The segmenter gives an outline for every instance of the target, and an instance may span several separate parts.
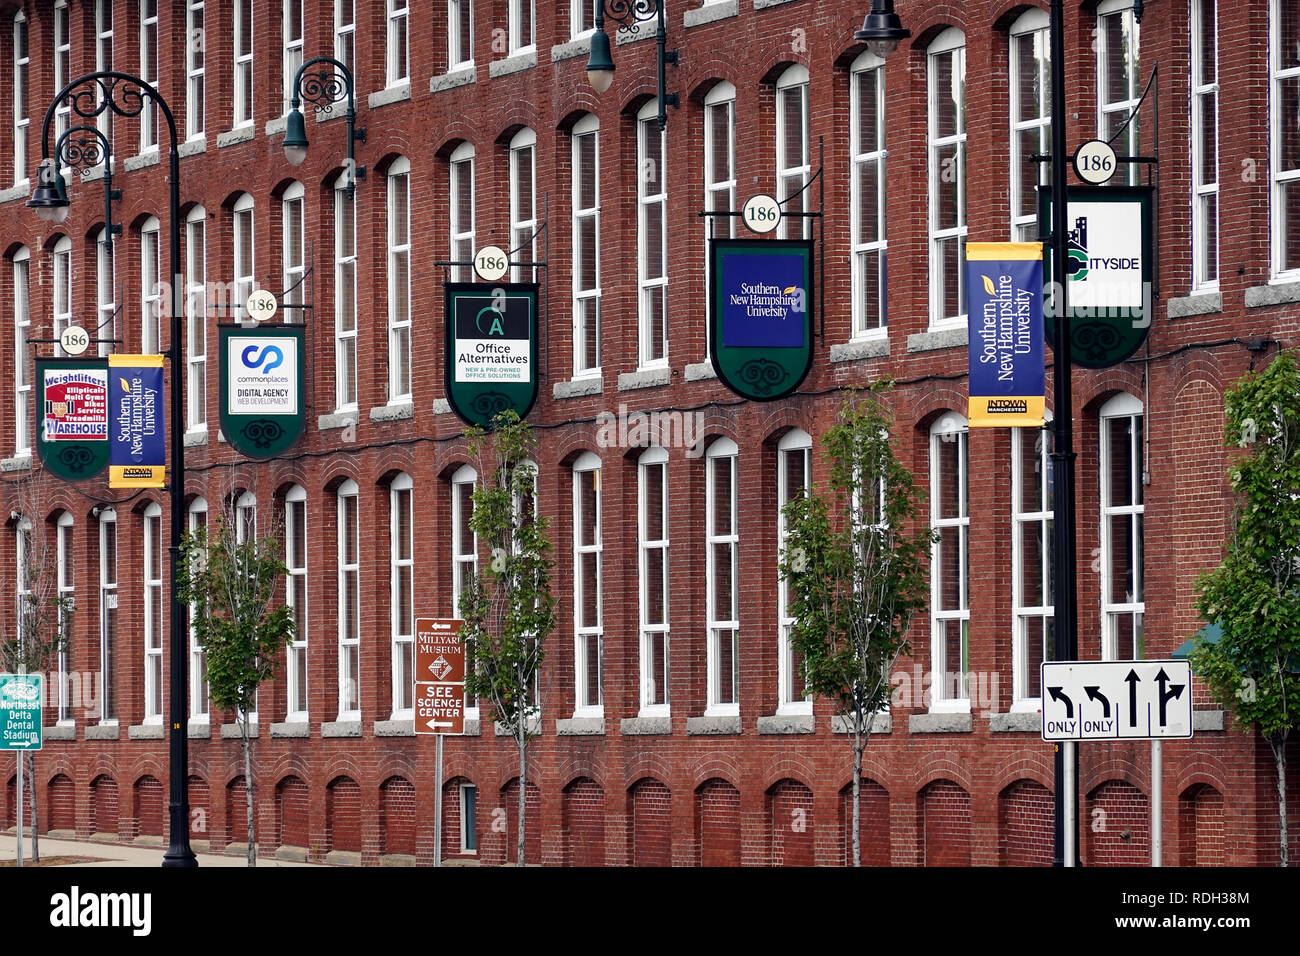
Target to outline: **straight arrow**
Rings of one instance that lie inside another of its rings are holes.
[[[1129,695],[1130,699],[1129,712],[1129,726],[1134,729],[1137,725],[1137,686],[1141,678],[1137,675],[1135,670],[1131,669],[1129,673],[1124,680],[1129,684]]]
[[[1101,702],[1103,709],[1103,716],[1108,719],[1111,714],[1111,705],[1109,699],[1104,695],[1100,693],[1099,686],[1087,686],[1084,688],[1088,697],[1095,702]]]
[[[1073,719],[1074,715],[1074,706],[1070,697],[1064,694],[1061,687],[1049,687],[1048,690],[1051,697],[1064,705],[1066,712],[1067,719]]]

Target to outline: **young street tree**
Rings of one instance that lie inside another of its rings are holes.
[[[552,560],[547,518],[536,513],[536,487],[535,442],[528,424],[510,410],[493,419],[493,430],[468,429],[471,453],[478,461],[481,480],[472,493],[473,510],[469,527],[487,549],[486,566],[471,576],[463,588],[459,608],[464,624],[460,633],[468,650],[467,692],[490,702],[492,719],[509,729],[518,750],[517,865],[524,866],[528,742],[535,735],[529,720],[536,715],[535,688],[545,640],[556,623],[556,601],[551,592]]]
[[[889,703],[891,670],[900,655],[909,652],[908,629],[914,615],[926,607],[927,583],[923,565],[932,539],[929,529],[912,530],[919,507],[911,473],[898,461],[890,440],[891,416],[873,395],[848,396],[836,424],[823,437],[824,457],[829,465],[828,498],[816,493],[793,498],[782,511],[786,529],[779,566],[789,588],[790,612],[794,620],[789,639],[802,668],[807,693],[829,699],[852,735],[853,865],[860,866],[860,792],[863,752],[870,738],[872,717]]]
[[[1202,577],[1197,607],[1204,618],[1222,628],[1220,641],[1199,641],[1190,658],[1194,673],[1205,683],[1214,697],[1242,723],[1254,725],[1272,749],[1277,777],[1280,866],[1289,866],[1289,833],[1287,811],[1286,752],[1288,737],[1300,724],[1300,371],[1292,354],[1282,352],[1262,371],[1245,376],[1225,397],[1225,445],[1250,449],[1230,466],[1229,479],[1238,497],[1233,531],[1221,566]]]
[[[294,612],[277,594],[288,572],[281,557],[280,541],[273,537],[257,540],[250,530],[238,535],[233,519],[219,514],[211,531],[201,527],[184,535],[178,593],[181,600],[191,604],[192,626],[197,642],[206,654],[206,674],[213,703],[236,713],[241,739],[246,791],[248,867],[256,866],[256,842],[249,711],[254,711],[258,686],[273,675],[277,656],[292,639],[295,627]]]

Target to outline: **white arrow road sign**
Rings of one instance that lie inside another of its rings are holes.
[[[1190,738],[1192,734],[1192,694],[1190,664],[1186,661],[1150,660],[1101,662],[1044,662],[1041,668],[1043,739],[1050,741],[1075,740]]]

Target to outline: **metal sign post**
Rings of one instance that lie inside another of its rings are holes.
[[[42,733],[43,721],[42,709],[43,693],[42,674],[0,674],[0,749],[15,751],[17,760],[16,783],[17,865],[22,867],[24,854],[24,818],[23,814],[24,794],[24,751],[43,749]]]
[[[415,631],[416,655],[414,676],[415,734],[432,734],[436,736],[435,774],[434,867],[442,866],[442,837],[444,734],[464,734],[465,676],[465,650],[458,635],[464,621],[457,619],[416,618]]]

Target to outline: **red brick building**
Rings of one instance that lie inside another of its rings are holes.
[[[0,114],[0,301],[15,348],[1,350],[3,493],[14,545],[0,549],[0,573],[12,608],[19,535],[43,543],[60,590],[74,599],[65,699],[52,701],[37,772],[42,830],[162,838],[166,819],[165,498],[52,480],[33,457],[32,353],[68,323],[114,330],[121,353],[169,347],[154,285],[165,272],[167,132],[158,119],[113,119],[116,242],[106,250],[100,172],[71,176],[71,216],[53,227],[24,206],[34,184],[45,108],[62,83],[110,65],[156,80],[179,122],[188,339],[174,373],[187,376],[186,489],[193,523],[223,506],[285,537],[302,634],[258,702],[258,839],[265,852],[374,863],[385,857],[433,858],[434,741],[413,736],[409,678],[411,615],[452,615],[462,575],[483,558],[463,528],[475,471],[443,388],[442,283],[470,270],[439,266],[491,243],[537,263],[545,310],[537,499],[552,522],[561,613],[540,678],[540,728],[529,771],[528,856],[548,864],[839,864],[846,859],[850,750],[824,701],[806,702],[784,649],[776,509],[793,488],[826,480],[817,445],[849,387],[892,376],[896,442],[941,530],[930,611],[917,619],[893,706],[866,751],[863,858],[877,865],[1050,863],[1052,753],[1039,737],[1037,667],[1052,609],[1045,593],[1046,452],[1037,432],[967,429],[963,242],[1035,237],[1032,151],[1047,151],[1046,5],[1006,2],[897,4],[912,37],[883,62],[852,39],[869,5],[795,0],[670,1],[668,89],[680,96],[659,136],[652,32],[619,37],[614,86],[598,97],[585,78],[592,4],[525,0],[2,1],[0,53],[12,75]],[[1138,25],[1130,0],[1067,4],[1070,145],[1119,130],[1158,64],[1158,91],[1118,141],[1120,153],[1158,155],[1158,297],[1146,346],[1118,367],[1075,373],[1080,650],[1084,658],[1166,657],[1196,631],[1195,577],[1218,562],[1231,514],[1220,441],[1223,391],[1300,325],[1300,15],[1290,0],[1152,0]],[[734,208],[758,191],[815,211],[824,184],[824,322],[811,373],[796,394],[771,404],[741,401],[714,378],[706,346],[706,208]],[[1196,738],[1164,747],[1165,863],[1270,865],[1277,859],[1275,783],[1268,748],[1197,693]],[[310,348],[308,429],[284,458],[260,464],[240,457],[219,436],[215,324],[236,316],[213,302],[212,289],[281,293]],[[511,857],[518,776],[513,743],[483,719],[446,745],[444,853],[493,864]],[[1081,856],[1087,864],[1143,864],[1150,858],[1147,746],[1098,743],[1080,748]],[[194,838],[217,850],[245,840],[242,773],[233,715],[214,710],[194,680],[189,727]],[[308,118],[309,158],[296,169],[282,155],[287,75],[319,53],[349,61],[357,78],[362,177],[348,200],[342,122]],[[599,428],[622,408],[699,415],[702,441],[694,450],[620,445]]]

